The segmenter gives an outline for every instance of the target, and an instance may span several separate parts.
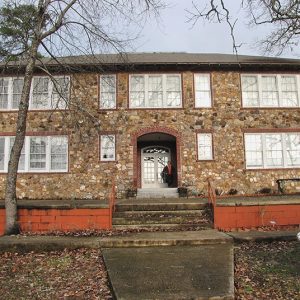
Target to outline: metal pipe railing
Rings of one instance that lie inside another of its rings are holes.
[[[109,211],[110,217],[109,215],[110,219],[110,228],[112,228],[112,223],[113,213],[115,212],[115,208],[116,192],[115,185],[115,181],[113,178],[112,183],[112,187],[111,192],[109,196]]]
[[[207,179],[208,185],[208,201],[210,205],[211,203],[214,208],[216,204],[216,195],[215,188],[210,178]]]

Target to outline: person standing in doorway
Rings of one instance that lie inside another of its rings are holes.
[[[169,187],[172,185],[174,177],[174,168],[171,163],[171,161],[168,161],[167,165],[164,168],[162,172],[162,174],[163,182],[168,184],[168,188]]]

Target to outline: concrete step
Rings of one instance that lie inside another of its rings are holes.
[[[198,231],[180,231],[176,232],[172,231],[168,232],[143,232],[131,233],[127,235],[121,236],[116,236],[101,238],[100,243],[102,248],[125,247],[155,247],[159,246],[194,245],[207,245],[218,244],[231,243],[233,242],[233,238],[226,234],[218,231],[214,229],[207,228],[206,230]]]
[[[168,211],[134,211],[118,212],[114,213],[113,218],[113,224],[118,225],[131,225],[154,224],[198,224],[209,223],[209,218],[205,209],[199,210],[190,210]]]
[[[136,225],[157,224],[206,224],[210,222],[204,217],[189,217],[191,218],[183,217],[174,217],[154,218],[115,218],[114,216],[113,221],[113,225]]]
[[[195,210],[204,209],[207,205],[207,203],[188,202],[174,203],[170,202],[166,203],[156,202],[152,202],[148,203],[144,202],[139,202],[135,200],[130,203],[130,201],[122,203],[117,203],[115,207],[115,211],[117,212],[132,211],[169,211],[190,210]]]
[[[201,208],[203,209],[191,210],[173,210],[167,211],[169,210],[165,210],[157,211],[159,210],[149,211],[150,210],[144,211],[118,211],[114,213],[114,217],[119,218],[134,218],[145,217],[160,218],[173,216],[176,217],[176,216],[183,217],[201,216],[206,215],[206,211],[205,208]]]
[[[141,224],[121,225],[113,225],[114,230],[115,229],[122,230],[126,230],[137,229],[135,230],[151,229],[151,231],[164,231],[169,229],[173,231],[177,230],[178,231],[189,230],[193,230],[198,231],[208,229],[212,229],[212,224],[208,223],[194,224],[160,224],[155,224],[151,223],[149,224]]]
[[[138,199],[149,198],[178,198],[179,196],[177,188],[143,188],[137,190],[137,197]]]

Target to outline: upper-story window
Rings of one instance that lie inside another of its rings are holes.
[[[213,106],[212,105],[211,96],[210,75],[208,74],[195,74],[194,77],[194,82],[195,88],[194,86],[195,94],[195,107],[200,108],[204,108]]]
[[[130,79],[129,108],[175,108],[182,107],[181,74],[150,74],[144,75],[138,74],[140,75],[130,75]]]
[[[246,107],[300,107],[299,94],[299,75],[259,75],[245,74],[241,76],[243,106]]]
[[[11,78],[8,77],[4,78],[0,78],[0,110],[17,109],[21,98],[21,94],[23,86],[23,82],[24,82],[23,78]]]
[[[70,83],[70,78],[67,76],[57,76],[52,78],[44,76],[42,77],[34,77],[32,81],[32,85],[30,95],[29,109],[37,109],[41,110],[46,109],[66,109],[69,97]],[[20,77],[12,78],[14,77],[6,77],[4,78],[0,78],[0,110],[17,110],[21,99],[22,90],[24,82],[24,78]]]
[[[19,161],[18,170],[20,172],[67,172],[68,168],[68,136],[26,136]],[[15,137],[11,136],[6,136],[4,137],[0,137],[0,172],[7,172],[8,165],[10,154],[14,141]]]
[[[115,109],[116,107],[116,75],[101,75],[100,78],[100,108],[103,109]]]

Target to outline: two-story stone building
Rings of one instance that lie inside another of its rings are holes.
[[[128,191],[138,188],[167,189],[167,185],[163,182],[161,172],[169,159],[172,163],[174,170],[172,187],[188,187],[193,194],[206,194],[207,177],[211,177],[218,190],[223,193],[251,194],[265,188],[275,190],[277,178],[294,178],[300,176],[300,60],[215,54],[162,53],[140,53],[124,55],[105,55],[61,58],[57,61],[45,60],[45,64],[54,77],[50,78],[37,69],[33,81],[25,142],[20,161],[17,189],[18,197],[23,199],[106,198],[111,189],[111,181],[115,179],[118,197],[124,197]],[[18,105],[22,86],[22,66],[12,64],[2,67],[0,82],[0,198],[4,197],[5,176],[15,129]],[[297,190],[296,186],[290,186],[290,190]]]

